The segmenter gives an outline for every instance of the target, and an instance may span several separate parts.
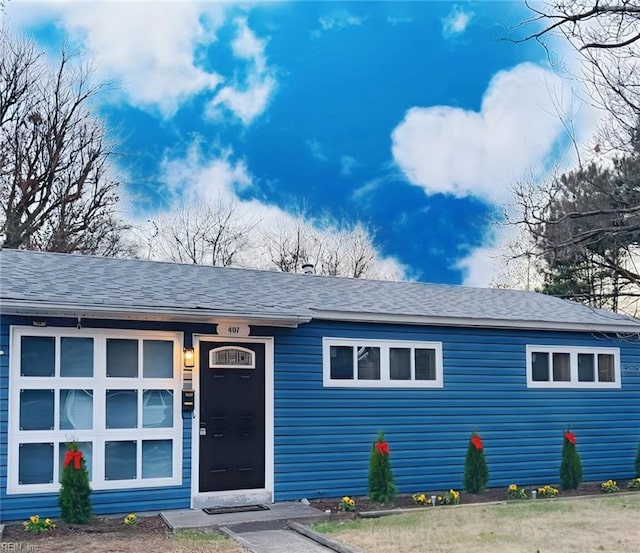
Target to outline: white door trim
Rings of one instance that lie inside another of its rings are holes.
[[[234,338],[215,335],[193,334],[193,345],[195,352],[195,365],[193,371],[193,386],[195,393],[194,409],[192,418],[191,509],[213,506],[273,502],[274,477],[274,337],[256,337]],[[199,454],[200,404],[200,342],[260,343],[265,345],[265,489],[212,492],[199,493]]]

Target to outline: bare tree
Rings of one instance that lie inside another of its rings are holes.
[[[533,15],[521,26],[526,30],[536,27],[516,42],[536,40],[548,49],[550,37],[558,35],[567,40],[584,61],[582,77],[589,86],[589,92],[596,104],[605,109],[611,117],[603,129],[602,138],[615,148],[630,146],[628,139],[637,124],[640,113],[640,6],[636,0],[548,0],[541,5],[526,3]]]
[[[148,249],[148,258],[165,259],[176,262],[220,266],[230,266],[235,264],[237,255],[247,249],[249,238],[257,223],[240,215],[236,201],[219,198],[216,202],[192,205],[183,205],[176,209],[149,222],[151,228],[143,233]]]
[[[389,270],[382,264],[371,233],[360,221],[352,224],[345,221],[337,222],[326,216],[315,221],[302,213],[292,220],[283,221],[273,229],[263,233],[263,242],[271,263],[283,272],[302,272],[304,264],[312,264],[317,274],[358,278],[381,278],[396,279],[401,277],[400,273]]]
[[[606,306],[616,310],[621,306],[620,298],[636,298],[640,293],[640,272],[636,265],[640,243],[640,152],[612,158],[611,167],[594,164],[560,175],[543,188],[523,185],[516,190],[516,197],[522,217],[514,223],[524,226],[532,240],[544,274],[543,291],[583,302],[596,307]]]
[[[293,273],[301,272],[303,265],[314,262],[319,248],[321,249],[320,236],[315,233],[308,219],[301,213],[294,217],[292,221],[283,219],[272,228],[262,232],[262,242],[269,260],[279,271]]]
[[[4,247],[37,249],[60,252],[77,252],[104,255],[122,255],[130,252],[121,236],[126,227],[116,218],[118,182],[113,178],[110,163],[112,152],[106,143],[104,124],[94,115],[91,104],[101,87],[90,84],[90,72],[86,66],[75,62],[64,50],[55,68],[48,65],[43,52],[26,40],[17,40],[4,31],[0,31],[0,230]]]

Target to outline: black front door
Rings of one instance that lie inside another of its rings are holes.
[[[199,492],[206,492],[243,489],[265,488],[265,345],[254,343],[222,342],[202,342],[200,344],[200,409]]]

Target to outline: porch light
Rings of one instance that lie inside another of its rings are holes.
[[[183,363],[185,368],[193,368],[195,363],[195,355],[193,347],[185,347],[183,350]]]

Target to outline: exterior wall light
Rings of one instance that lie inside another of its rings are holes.
[[[195,353],[193,347],[185,347],[183,350],[183,363],[185,368],[193,368],[195,364]]]

